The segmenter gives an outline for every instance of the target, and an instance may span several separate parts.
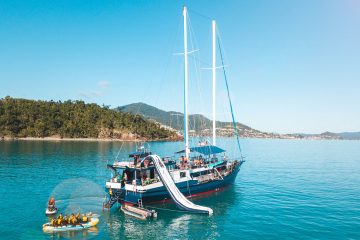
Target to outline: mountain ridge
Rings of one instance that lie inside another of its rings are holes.
[[[160,123],[173,128],[177,130],[183,130],[183,113],[175,111],[165,111],[145,103],[139,102],[138,103],[134,103],[122,106],[121,106],[114,109],[123,112],[128,112],[134,114],[139,114],[143,116],[154,120]],[[212,120],[209,119],[201,114],[189,114],[189,130],[193,130],[197,131],[212,128]],[[232,122],[216,121],[217,127],[220,128],[228,126],[234,127]],[[237,122],[236,124],[238,129],[252,129],[248,126],[244,124]],[[254,129],[252,130],[259,131]]]
[[[157,122],[170,128],[172,128],[178,131],[182,131],[183,127],[183,113],[175,111],[166,111],[142,102],[129,104],[115,108],[118,111],[141,115],[146,118]],[[334,133],[329,131],[318,134],[309,134],[297,133],[283,134],[264,132],[254,129],[244,124],[237,122],[236,124],[240,136],[243,137],[268,138],[295,139],[320,139],[343,140],[360,140],[360,132],[346,132]],[[189,114],[189,126],[190,134],[211,135],[212,129],[212,120],[200,114]],[[231,122],[216,121],[217,129],[217,134],[224,136],[229,136],[233,135],[233,123]]]

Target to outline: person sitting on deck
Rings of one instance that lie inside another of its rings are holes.
[[[125,182],[126,183],[130,183],[132,180],[132,176],[133,176],[131,172],[129,170],[125,170],[123,173],[123,178]]]
[[[146,185],[149,184],[149,181],[148,181],[146,173],[145,172],[142,176],[142,180],[141,178],[142,182],[142,185]]]
[[[200,155],[199,158],[199,162],[200,166],[203,166],[204,164],[204,159],[202,155]]]
[[[144,163],[144,167],[147,168],[149,165],[149,160],[147,159],[145,159],[143,163]]]
[[[51,219],[51,225],[55,227],[56,225],[56,220],[55,219]]]
[[[196,167],[200,167],[201,165],[201,160],[200,159],[196,159],[194,162],[194,163]]]
[[[187,169],[188,167],[188,160],[185,156],[184,158],[184,169]]]
[[[185,165],[185,158],[186,157],[182,156],[180,158],[180,169],[184,169]]]

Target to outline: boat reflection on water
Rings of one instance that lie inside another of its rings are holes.
[[[47,233],[50,235],[56,238],[57,239],[85,239],[91,239],[97,237],[99,234],[99,230],[97,226],[95,226],[93,227],[79,231],[69,231],[65,232]]]
[[[96,236],[99,232],[99,230],[97,226],[94,226],[90,228],[86,231],[92,234],[96,234]]]
[[[127,237],[133,239],[155,239],[160,238],[167,239],[171,238],[180,239],[186,239],[190,236],[199,236],[200,239],[218,238],[223,230],[222,226],[218,224],[218,219],[224,217],[224,215],[230,215],[233,207],[236,206],[235,202],[241,201],[241,195],[231,186],[213,194],[211,198],[203,197],[198,197],[190,199],[197,204],[205,204],[214,209],[214,214],[210,217],[204,217],[203,215],[189,214],[178,209],[174,203],[170,202],[146,206],[150,209],[156,209],[158,216],[157,220],[138,220],[138,219],[126,216],[119,211],[113,211],[107,215],[108,219],[103,215],[103,220],[107,222],[106,229],[109,238],[120,239]]]

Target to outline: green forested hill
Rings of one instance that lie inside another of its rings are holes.
[[[61,137],[72,138],[128,138],[129,135],[147,139],[165,139],[174,137],[174,133],[168,130],[163,129],[157,124],[151,121],[145,119],[139,115],[134,115],[130,113],[124,113],[116,111],[94,104],[87,104],[82,101],[66,101],[62,102],[46,101],[37,101],[7,97],[0,100],[0,136],[19,137],[45,137],[57,135]]]
[[[147,119],[151,119],[163,124],[171,127],[177,130],[182,130],[183,128],[184,117],[182,113],[171,111],[164,111],[162,110],[144,103],[133,103],[125,106],[117,107],[115,110],[125,113],[139,114]],[[335,133],[327,132],[320,134],[281,134],[262,132],[240,123],[236,123],[240,136],[244,137],[267,138],[283,138],[314,139],[331,139],[354,140],[360,140],[360,132],[349,132]],[[201,114],[191,114],[189,117],[189,129],[194,130],[198,133],[206,129],[212,129],[212,121]],[[232,122],[227,122],[217,121],[216,124],[217,128],[232,129]],[[218,135],[222,134],[226,136],[226,134],[219,132]]]
[[[157,108],[144,103],[134,103],[116,108],[116,110],[127,113],[139,114],[147,118],[152,119],[160,123],[171,127],[178,130],[183,130],[183,117],[184,119],[183,113],[175,112],[171,111],[167,112]],[[190,130],[200,131],[206,129],[212,129],[212,121],[204,116],[200,114],[191,114],[189,116]],[[218,128],[227,127],[232,128],[232,122],[227,122],[217,121],[216,123]],[[244,129],[251,130],[251,128],[241,123],[237,123],[238,129]]]

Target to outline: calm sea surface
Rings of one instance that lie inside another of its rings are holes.
[[[166,210],[158,210],[158,220],[141,221],[124,215],[115,204],[111,212],[101,210],[105,194],[104,185],[111,173],[106,168],[106,164],[113,161],[116,156],[120,159],[125,158],[125,153],[134,150],[134,143],[106,142],[48,142],[26,141],[0,142],[0,239],[56,239],[60,238],[91,239],[277,239],[360,239],[360,141],[319,141],[242,139],[242,148],[246,160],[234,184],[230,187],[207,198],[193,199],[196,203],[214,208],[214,216],[195,215],[178,212],[173,204],[155,206]],[[49,196],[55,196],[59,208],[64,213],[92,211],[100,215],[100,222],[97,228],[83,232],[59,235],[43,234],[41,225],[47,221],[44,212]],[[182,143],[151,143],[152,151],[163,155],[170,155],[181,148]],[[230,155],[235,154],[236,150],[233,139],[220,139],[218,145],[228,149]]]

